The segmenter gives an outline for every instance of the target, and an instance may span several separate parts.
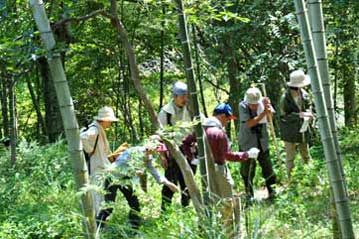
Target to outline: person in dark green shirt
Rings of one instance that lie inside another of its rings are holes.
[[[290,178],[292,170],[294,167],[294,159],[298,148],[302,159],[306,164],[311,158],[309,151],[310,131],[309,122],[313,119],[313,115],[311,111],[311,101],[308,93],[303,88],[310,85],[310,77],[301,70],[295,70],[290,75],[290,82],[287,83],[288,87],[287,91],[285,91],[281,98],[280,107],[280,125],[281,139],[284,141],[286,154],[286,166],[288,178]]]

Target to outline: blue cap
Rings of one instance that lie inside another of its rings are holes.
[[[178,96],[186,95],[188,92],[187,84],[183,82],[179,81],[177,81],[173,86],[173,95]]]
[[[226,116],[230,117],[230,119],[236,119],[236,116],[233,115],[231,106],[229,104],[223,103],[221,103],[217,105],[214,110],[214,115],[223,114],[223,113],[227,115]]]

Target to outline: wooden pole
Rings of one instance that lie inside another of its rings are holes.
[[[267,117],[269,124],[269,129],[270,133],[272,136],[275,149],[276,153],[277,159],[279,163],[282,162],[281,159],[279,149],[279,144],[277,140],[274,127],[272,114],[268,114]],[[264,97],[267,97],[267,93],[266,90],[265,85],[263,82],[261,85]]]

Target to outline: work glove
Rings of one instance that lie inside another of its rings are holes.
[[[257,148],[253,147],[251,148],[247,151],[248,155],[249,158],[256,159],[258,157],[260,150]]]

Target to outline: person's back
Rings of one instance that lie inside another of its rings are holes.
[[[90,125],[88,130],[85,131],[80,134],[80,138],[84,149],[87,153],[93,153],[90,159],[91,184],[97,184],[99,183],[97,175],[101,174],[106,167],[110,166],[110,162],[108,159],[108,155],[110,154],[110,150],[105,131],[105,129],[111,126],[112,122],[117,122],[118,120],[115,116],[112,108],[106,106],[99,109],[98,114],[95,118],[95,121]],[[97,214],[99,211],[100,205],[104,198],[100,193],[93,192],[94,208]]]
[[[107,157],[109,155],[110,151],[107,138],[103,128],[96,120],[88,126],[90,127],[85,131],[81,132],[80,136],[84,149],[90,156],[90,166],[89,170],[92,176],[104,169],[110,165],[110,163]]]

